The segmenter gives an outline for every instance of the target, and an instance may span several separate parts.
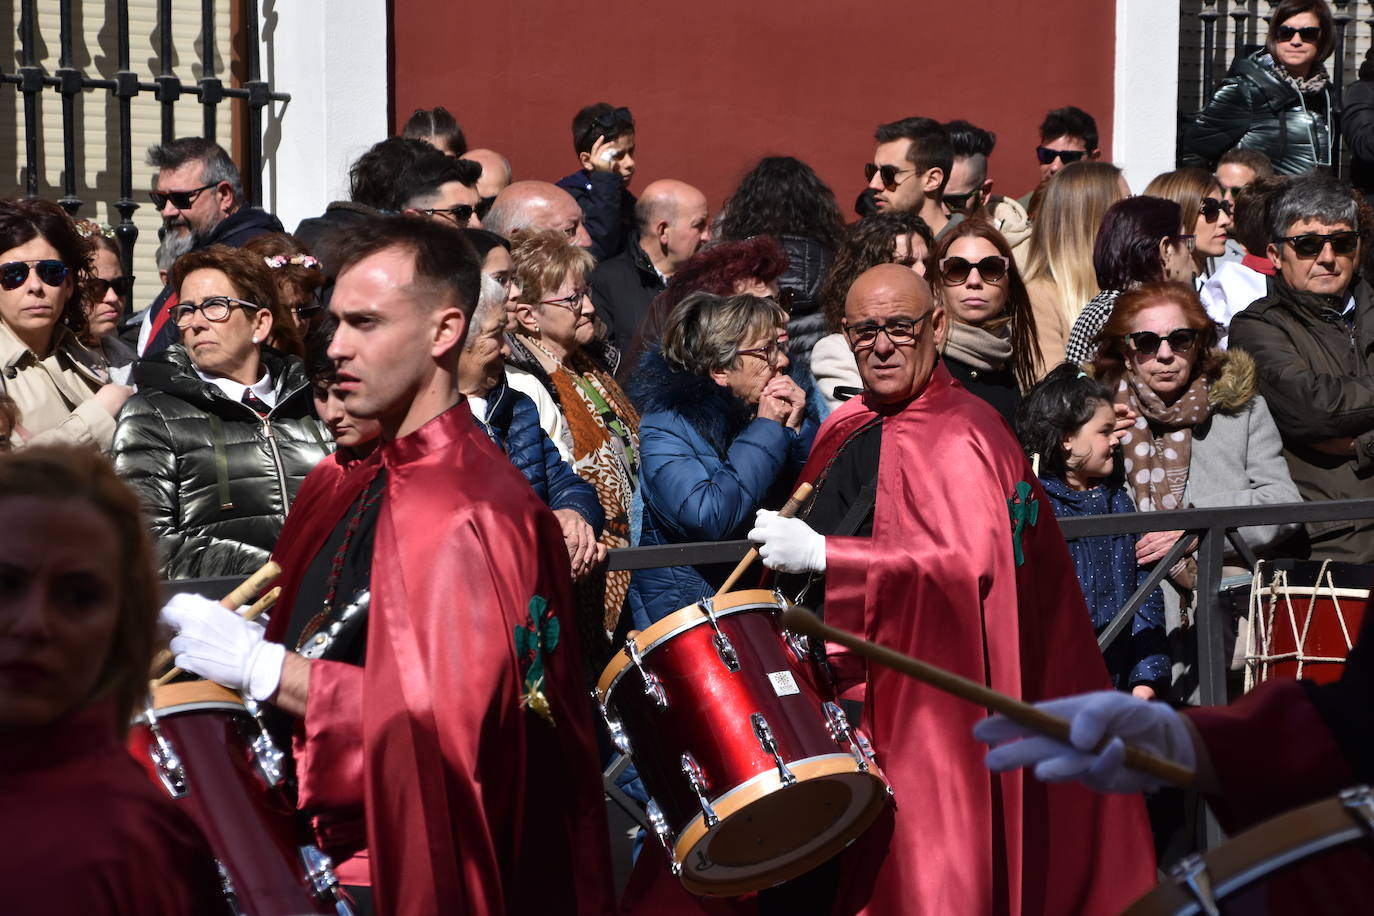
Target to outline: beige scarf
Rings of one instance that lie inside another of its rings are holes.
[[[1004,369],[1012,357],[1012,347],[1009,334],[1010,325],[1004,321],[996,331],[990,331],[951,320],[947,324],[947,332],[944,354],[975,369],[983,371],[994,371]]]

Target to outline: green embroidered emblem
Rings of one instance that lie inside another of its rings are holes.
[[[524,624],[517,624],[514,628],[515,649],[523,676],[524,692],[521,699],[521,706],[530,708],[553,725],[554,721],[548,700],[542,689],[545,671],[545,657],[557,647],[559,640],[560,624],[549,607],[547,599],[535,594],[529,601],[529,616]]]
[[[1038,521],[1039,503],[1037,499],[1031,498],[1032,488],[1028,482],[1022,481],[1016,484],[1014,495],[1007,499],[1008,508],[1012,525],[1012,535],[1015,563],[1018,568],[1025,562],[1022,540],[1025,529],[1028,525],[1034,527]]]

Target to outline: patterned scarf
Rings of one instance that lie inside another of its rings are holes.
[[[1297,91],[1304,94],[1320,92],[1328,86],[1330,78],[1324,67],[1319,65],[1305,78],[1299,78],[1290,74],[1283,65],[1270,54],[1266,53],[1257,58],[1259,64],[1270,69],[1281,79]]]

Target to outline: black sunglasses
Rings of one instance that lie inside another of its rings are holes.
[[[944,194],[942,198],[944,203],[949,207],[951,211],[966,212],[969,208],[970,202],[975,196],[979,196],[978,206],[981,206],[982,201],[981,196],[983,189],[979,188],[960,194]]]
[[[1087,155],[1087,151],[1075,150],[1061,150],[1038,146],[1036,150],[1037,159],[1041,165],[1049,165],[1058,157],[1065,165],[1077,162]]]
[[[1281,242],[1289,244],[1296,255],[1300,258],[1310,260],[1319,256],[1327,243],[1331,244],[1333,254],[1347,256],[1355,253],[1359,243],[1359,234],[1354,231],[1343,231],[1324,235],[1312,233],[1281,238]]]
[[[433,217],[437,217],[448,220],[461,227],[466,225],[474,214],[475,210],[473,206],[465,204],[460,204],[447,208],[423,208],[418,211]]]
[[[1162,342],[1166,340],[1174,353],[1185,353],[1191,350],[1198,339],[1199,330],[1190,328],[1179,328],[1164,336],[1148,331],[1135,332],[1126,335],[1132,346],[1140,354],[1148,356],[1156,354]]]
[[[151,191],[149,195],[157,211],[161,212],[169,201],[179,210],[189,209],[201,193],[205,190],[216,187],[216,182],[188,190],[167,192]]]
[[[909,172],[914,173],[916,168],[899,169],[893,165],[878,166],[870,162],[865,164],[865,176],[867,181],[871,183],[875,175],[881,175],[881,180],[884,188],[889,191],[895,190],[900,184],[897,180],[897,176]]]
[[[1208,196],[1201,201],[1199,213],[1207,223],[1212,224],[1217,222],[1220,214],[1224,212],[1228,217],[1233,215],[1233,206],[1230,201],[1222,200]]]
[[[29,261],[13,261],[0,264],[0,289],[11,291],[21,286],[29,276],[30,264],[41,281],[48,286],[56,287],[61,285],[69,275],[70,269],[62,261],[50,259]]]
[[[1283,25],[1276,28],[1276,36],[1279,41],[1289,41],[1296,35],[1300,37],[1304,43],[1314,44],[1321,38],[1321,28],[1316,26],[1299,28]]]
[[[967,280],[972,270],[976,269],[982,281],[992,283],[999,282],[1008,272],[1008,259],[999,255],[985,257],[975,263],[961,257],[946,257],[939,262],[940,275],[944,282],[951,285],[963,283]]]
[[[629,107],[620,107],[597,116],[593,121],[594,126],[602,137],[610,139],[628,132],[634,129],[635,123]]]
[[[91,298],[98,300],[103,299],[109,290],[113,289],[119,298],[126,298],[131,294],[135,278],[131,275],[109,280],[95,278],[85,281],[86,288],[89,289]]]

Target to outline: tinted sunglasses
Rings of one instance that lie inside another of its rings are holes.
[[[112,280],[94,278],[84,281],[84,285],[90,292],[90,296],[96,300],[103,299],[109,290],[113,289],[119,298],[126,298],[131,294],[135,278],[131,276],[125,276]]]
[[[1228,217],[1233,215],[1233,206],[1231,202],[1211,197],[1206,197],[1201,201],[1199,213],[1208,224],[1215,224],[1223,211]]]
[[[179,210],[189,209],[201,193],[205,190],[215,187],[217,184],[208,184],[190,190],[165,192],[151,191],[149,195],[157,211],[161,212],[169,201]]]
[[[69,267],[59,260],[46,259],[31,261],[13,261],[0,264],[0,288],[7,291],[15,290],[28,279],[31,263],[39,279],[46,285],[56,287],[61,285],[70,273]]]
[[[1314,44],[1321,38],[1321,27],[1309,27],[1297,28],[1285,25],[1277,27],[1275,35],[1279,41],[1289,41],[1297,34],[1304,43]]]
[[[465,204],[459,204],[448,208],[423,208],[418,211],[433,217],[438,217],[452,222],[461,227],[466,226],[476,210],[473,206]]]
[[[944,203],[953,211],[966,212],[969,208],[970,202],[975,196],[979,197],[978,205],[980,206],[982,202],[981,195],[983,189],[976,189],[962,194],[944,194],[942,198]]]
[[[972,270],[976,269],[983,282],[998,283],[1008,272],[1008,259],[999,255],[986,257],[976,262],[971,262],[961,257],[946,257],[939,262],[940,276],[946,284],[961,284],[967,280]]]
[[[1185,353],[1191,350],[1198,339],[1199,330],[1190,328],[1179,328],[1162,337],[1154,332],[1146,331],[1137,332],[1126,335],[1134,350],[1143,355],[1149,356],[1157,353],[1162,342],[1167,341],[1171,350],[1176,353]]]
[[[867,181],[871,183],[875,175],[881,175],[881,180],[884,188],[889,191],[895,190],[900,184],[897,180],[897,176],[910,172],[914,173],[916,168],[899,169],[893,165],[878,166],[870,162],[865,164],[865,176]]]
[[[1036,150],[1037,159],[1041,165],[1049,165],[1058,157],[1065,165],[1080,161],[1087,155],[1087,151],[1075,150],[1061,150],[1038,146]]]
[[[1324,235],[1315,233],[1286,237],[1279,240],[1289,245],[1294,253],[1300,258],[1310,260],[1319,256],[1328,241],[1335,255],[1353,255],[1358,248],[1359,236],[1356,231],[1344,231]]]

